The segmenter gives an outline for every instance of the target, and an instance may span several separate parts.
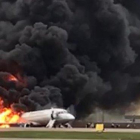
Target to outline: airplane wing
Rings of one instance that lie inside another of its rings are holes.
[[[26,120],[27,119],[20,118],[19,122],[17,124],[21,126],[25,126],[26,128],[26,124],[28,126],[40,126],[42,124],[39,123]]]

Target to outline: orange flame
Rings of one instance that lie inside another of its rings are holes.
[[[20,113],[18,113],[14,112],[11,108],[7,108],[3,107],[3,101],[0,97],[0,124],[3,124],[1,125],[0,126],[0,128],[9,128],[10,126],[10,124],[15,123],[17,123],[19,121],[20,117]]]
[[[11,75],[8,77],[8,81],[13,81],[17,82],[18,80],[15,76]]]
[[[14,75],[10,74],[9,76],[8,74],[8,78],[7,76],[5,80],[10,82],[14,82],[19,86],[26,87],[27,83],[26,85],[26,80],[24,76],[24,78],[19,75],[21,74],[16,74],[16,78]]]

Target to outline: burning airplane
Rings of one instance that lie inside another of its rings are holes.
[[[83,118],[94,112],[96,107],[106,110],[112,110],[117,109],[122,113],[132,102],[136,102],[140,97],[140,41],[140,14],[139,10],[140,4],[139,0],[55,0],[1,0],[0,3],[0,96],[3,101],[4,108],[8,108],[12,105],[13,109],[18,112],[22,111],[24,112],[35,111],[45,109],[49,109],[52,107],[65,108],[65,109],[72,105],[74,106],[73,111],[76,115],[76,118]]]

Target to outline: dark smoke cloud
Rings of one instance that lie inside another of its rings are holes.
[[[11,105],[16,111],[23,110],[28,111],[54,107],[62,107],[67,108],[72,105],[75,110],[77,117],[83,117],[93,112],[96,107],[98,107],[108,110],[119,109],[121,110],[128,106],[133,102],[136,102],[140,95],[140,70],[139,66],[140,62],[140,40],[140,19],[139,6],[140,4],[138,0],[55,0],[0,0],[0,91],[0,95],[4,100],[6,107]],[[10,76],[11,74],[16,77],[19,81],[8,81],[3,78],[5,76]]]

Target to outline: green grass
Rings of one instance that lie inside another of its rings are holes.
[[[48,132],[44,131],[46,132],[32,131],[22,131],[14,132],[16,131],[12,132],[11,131],[9,132],[0,132],[0,138],[44,138],[61,139],[113,139],[130,140],[140,140],[140,133],[98,133],[92,132],[94,133],[90,132]]]

